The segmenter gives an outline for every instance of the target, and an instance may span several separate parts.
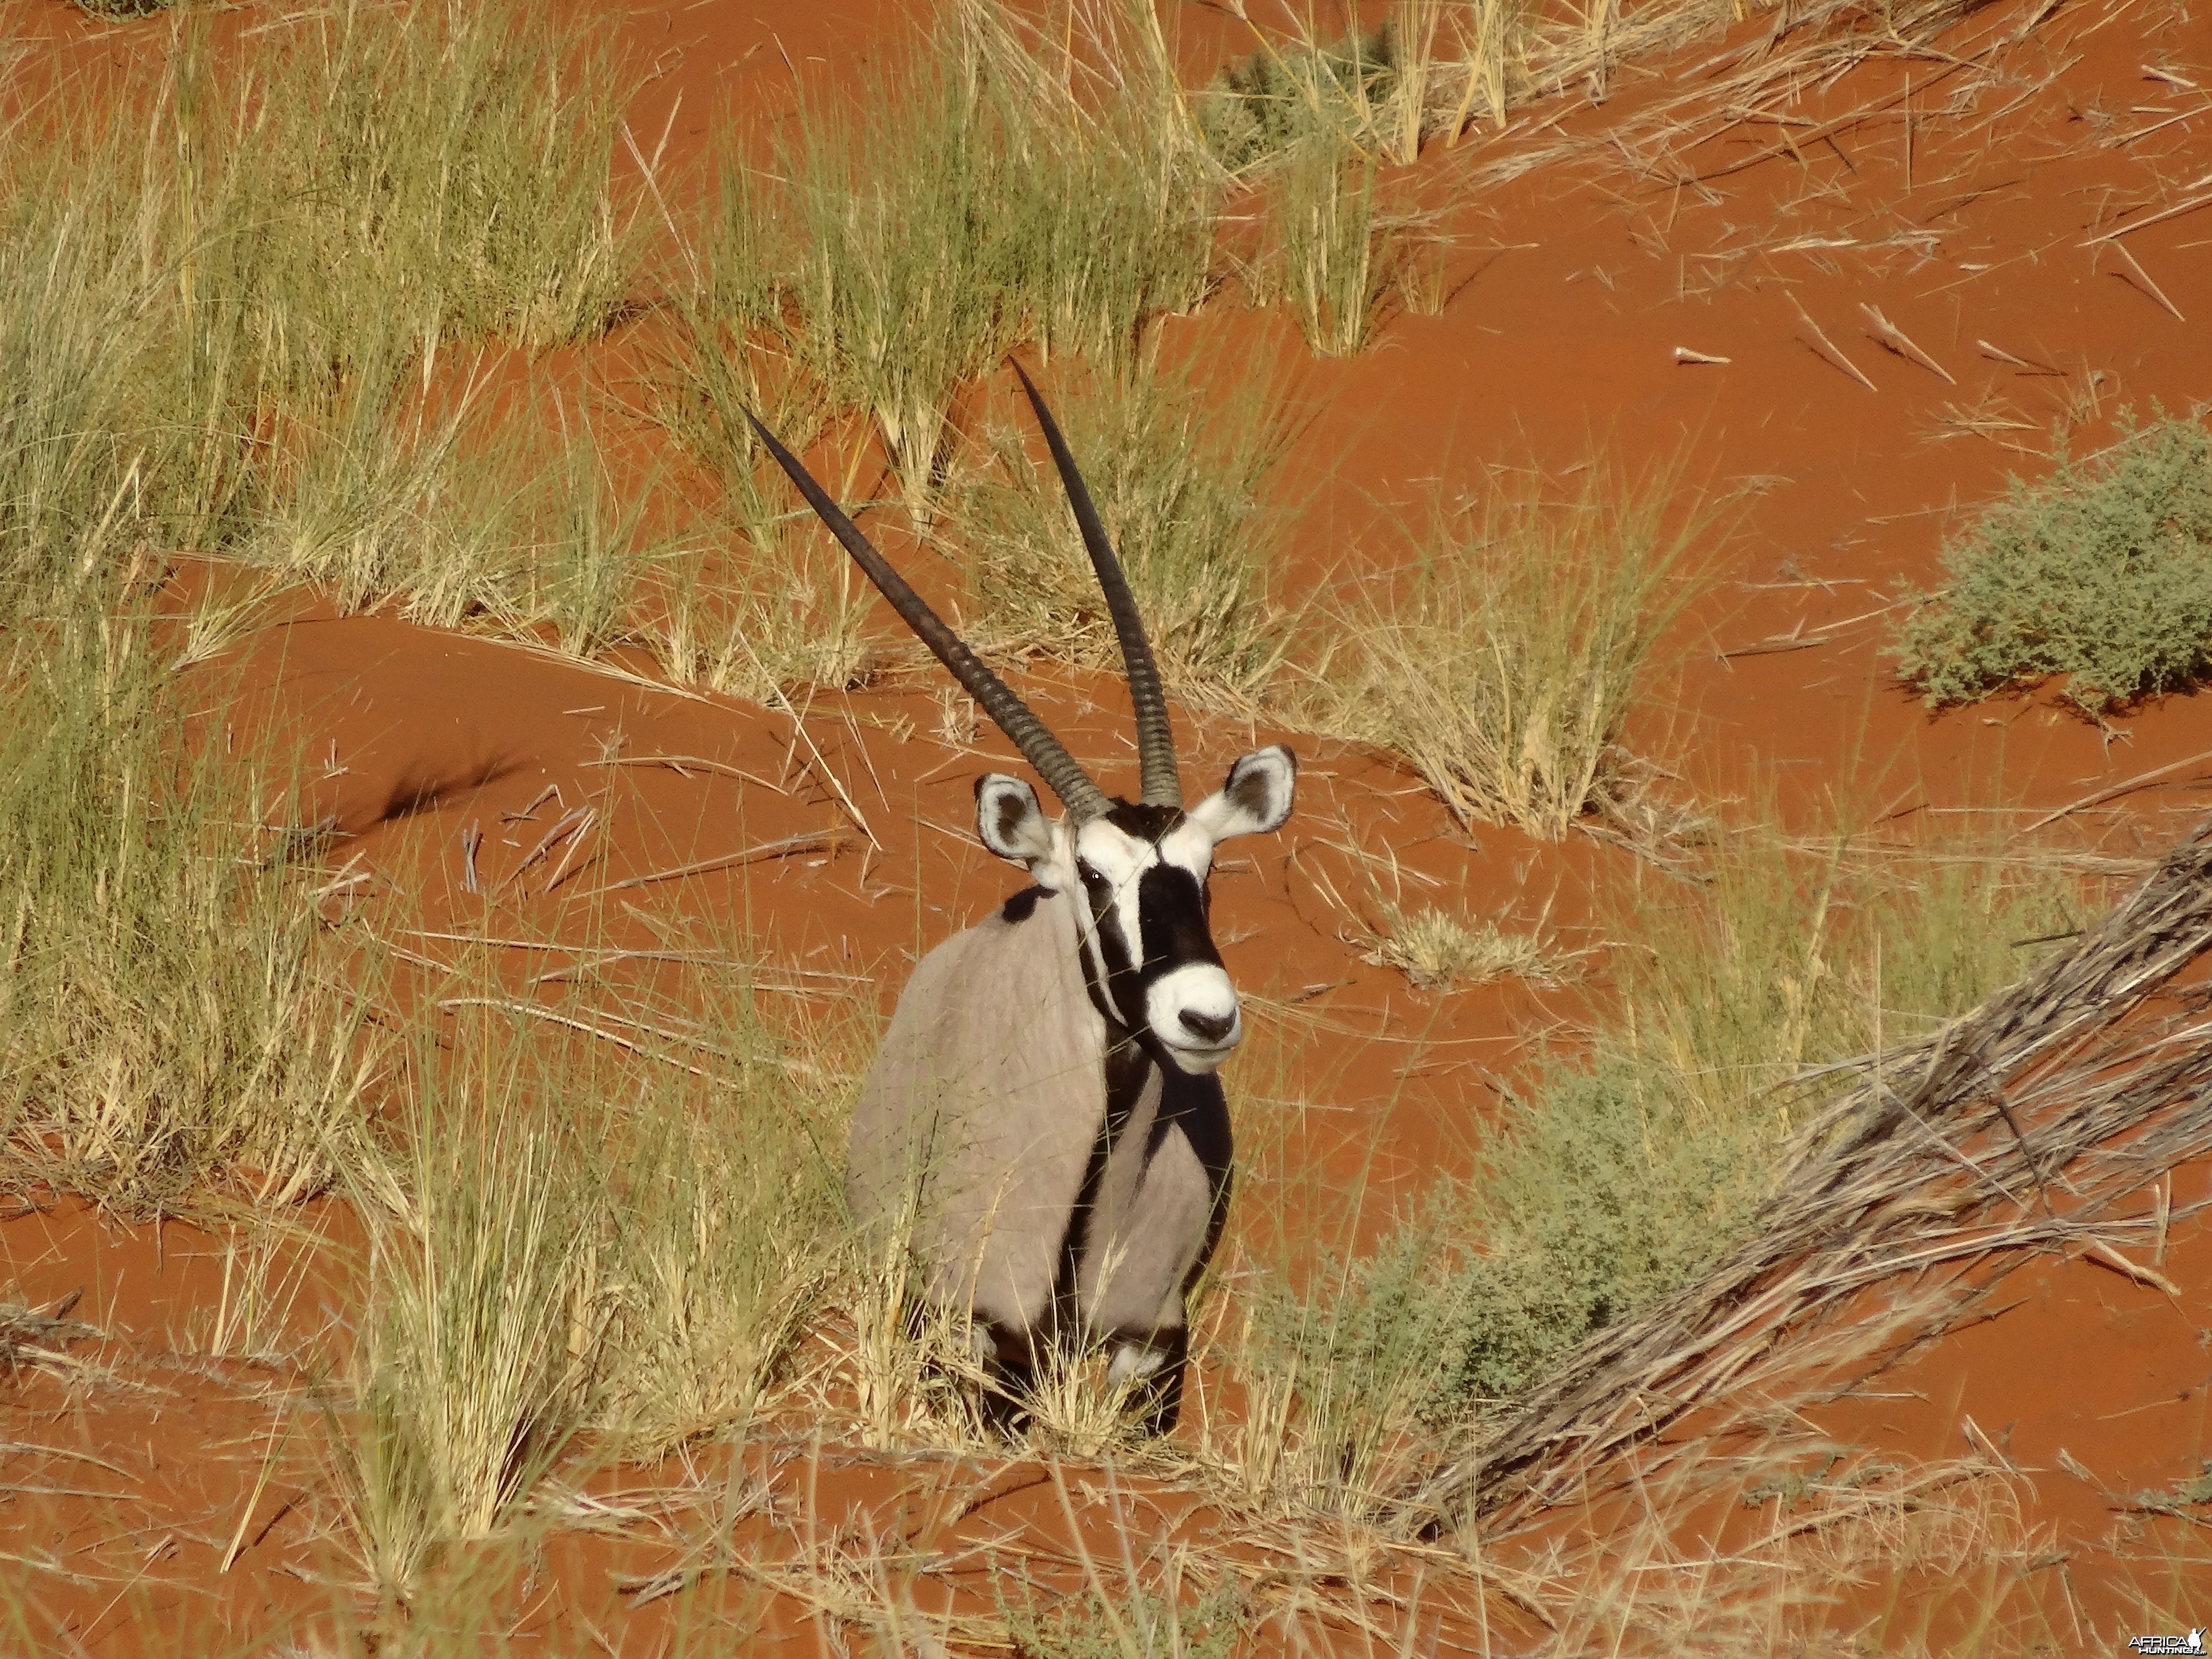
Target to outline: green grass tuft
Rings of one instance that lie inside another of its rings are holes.
[[[816,104],[780,150],[776,173],[788,184],[777,196],[734,163],[725,167],[723,209],[707,264],[716,273],[701,297],[734,332],[766,327],[836,406],[862,410],[874,423],[912,511],[925,521],[948,459],[953,392],[1019,343],[1118,358],[1134,349],[1147,319],[1194,307],[1208,290],[1213,173],[1172,121],[1151,120],[1126,98],[1091,100],[1038,55],[1059,49],[1032,39],[993,6],[953,5],[937,40],[836,104]]]
[[[454,498],[449,465],[458,426],[425,398],[440,354],[494,337],[532,349],[580,338],[605,327],[623,301],[629,242],[606,174],[620,105],[612,73],[572,29],[542,30],[525,7],[496,3],[404,13],[374,6],[290,20],[258,35],[255,52],[216,67],[202,25],[189,21],[174,34],[157,91],[70,117],[58,134],[21,125],[0,137],[0,369],[11,394],[0,413],[0,581],[22,584],[140,545],[252,557],[333,581],[359,601],[391,587],[453,590],[472,553],[424,545],[423,524]]]

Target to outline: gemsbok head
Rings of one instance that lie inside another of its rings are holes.
[[[856,1102],[846,1186],[854,1218],[880,1240],[902,1238],[934,1303],[969,1317],[976,1353],[991,1370],[1000,1408],[1018,1400],[1049,1345],[1101,1343],[1109,1348],[1109,1385],[1132,1384],[1151,1428],[1174,1426],[1188,1348],[1185,1298],[1218,1240],[1231,1191],[1232,1139],[1218,1069],[1243,1036],[1238,1001],[1210,931],[1208,878],[1216,845],[1233,836],[1277,830],[1292,810],[1297,763],[1286,746],[1263,747],[1236,761],[1221,789],[1186,808],[1162,681],[1130,588],[1064,438],[1028,375],[1015,364],[1074,512],[1117,634],[1134,711],[1141,782],[1136,800],[1108,797],[1034,713],[920,598],[779,440],[755,418],[754,428],[800,493],[902,617],[1027,759],[1066,810],[1059,823],[1047,817],[1029,781],[996,772],[976,780],[977,833],[987,848],[1027,868],[1031,880],[984,921],[928,951],[908,982]]]

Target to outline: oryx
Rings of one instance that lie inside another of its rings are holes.
[[[1108,797],[1036,715],[927,606],[781,442],[755,418],[754,429],[811,507],[904,620],[1018,749],[1066,809],[1062,822],[1048,821],[1028,781],[996,772],[976,780],[977,832],[987,848],[1027,868],[1032,881],[984,921],[936,946],[915,969],[860,1093],[853,1122],[846,1189],[855,1218],[882,1240],[901,1231],[932,1299],[970,1317],[977,1353],[1016,1394],[1048,1343],[1075,1336],[1110,1346],[1109,1383],[1143,1381],[1152,1425],[1173,1426],[1187,1348],[1184,1299],[1218,1239],[1231,1190],[1232,1139],[1218,1067],[1243,1038],[1238,1000],[1210,933],[1208,878],[1214,847],[1227,837],[1279,829],[1293,807],[1296,757],[1283,745],[1260,749],[1236,761],[1222,789],[1186,811],[1162,682],[1132,593],[1064,438],[1028,375],[1016,364],[1088,550],[1119,639],[1135,715],[1142,787],[1136,802]]]

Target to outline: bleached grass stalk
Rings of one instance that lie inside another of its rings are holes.
[[[1582,472],[1565,501],[1548,498],[1541,481],[1501,482],[1480,499],[1437,500],[1409,565],[1336,601],[1301,711],[1326,729],[1391,749],[1408,758],[1456,819],[1510,823],[1547,841],[1618,810],[1637,787],[1620,735],[1668,627],[1710,580],[1717,513],[1701,499],[1678,500],[1674,471],[1629,482],[1601,463]]]

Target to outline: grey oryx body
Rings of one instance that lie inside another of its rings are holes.
[[[1229,836],[1277,829],[1291,810],[1296,761],[1285,747],[1262,748],[1237,760],[1222,789],[1186,811],[1159,677],[1127,583],[1059,430],[1025,374],[1021,374],[1073,505],[1120,637],[1136,716],[1143,787],[1137,802],[1109,799],[1030,710],[926,605],[771,433],[755,428],[806,499],[907,622],[1024,753],[1068,809],[1064,821],[1048,821],[1029,783],[997,773],[977,780],[978,835],[991,850],[1028,868],[1033,882],[990,917],[926,955],[906,987],[855,1109],[847,1181],[854,1216],[881,1243],[903,1240],[933,1301],[971,1315],[980,1352],[1018,1381],[1047,1343],[1078,1335],[1112,1346],[1111,1380],[1155,1376],[1153,1420],[1172,1423],[1186,1346],[1184,1297],[1218,1238],[1230,1193],[1231,1144],[1226,1104],[1215,1071],[1243,1036],[1237,1000],[1209,933],[1207,882],[1214,846]]]

